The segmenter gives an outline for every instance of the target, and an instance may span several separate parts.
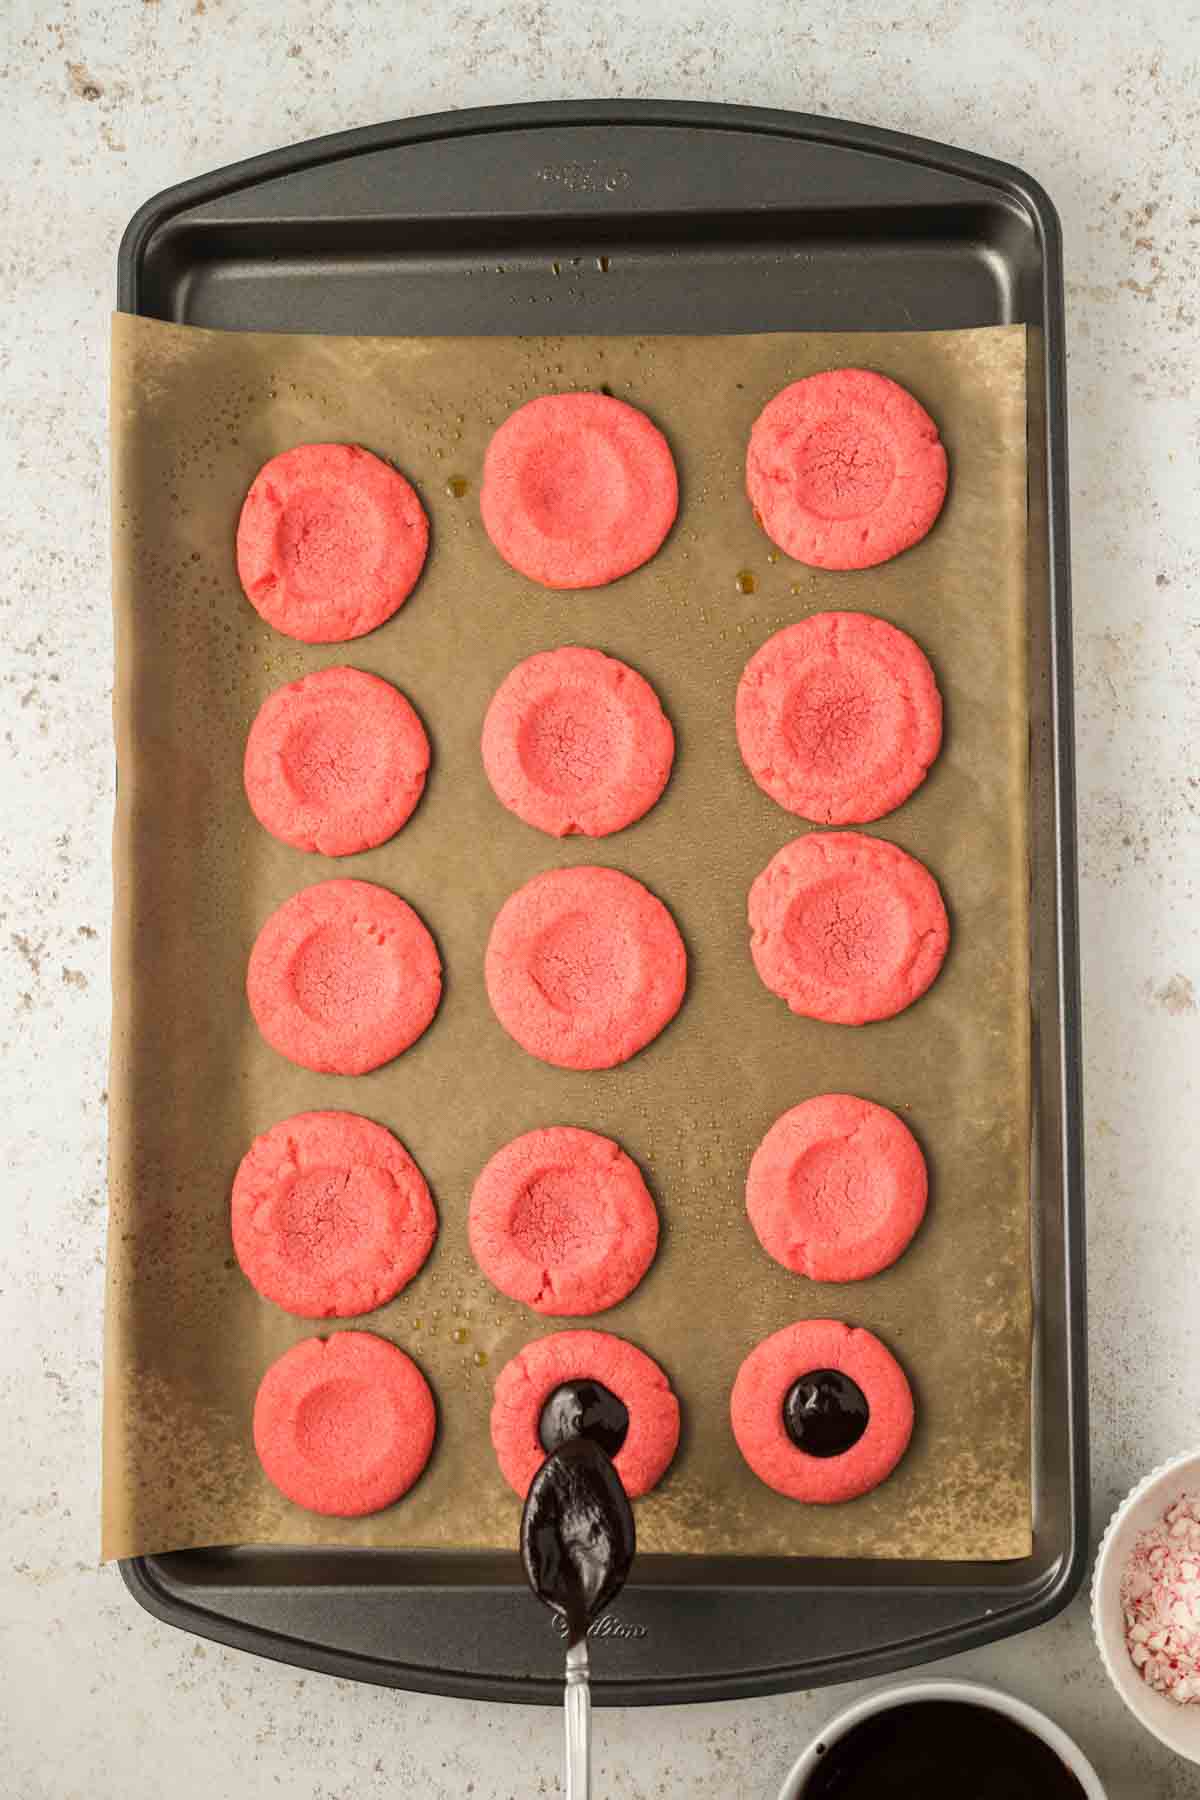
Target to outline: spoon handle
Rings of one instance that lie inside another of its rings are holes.
[[[568,1649],[566,1660],[566,1682],[564,1698],[565,1726],[566,1800],[590,1800],[590,1751],[591,1715],[587,1641],[583,1641]]]

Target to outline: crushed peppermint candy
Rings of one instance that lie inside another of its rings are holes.
[[[1149,1687],[1178,1703],[1200,1703],[1200,1494],[1183,1494],[1154,1525],[1139,1534],[1122,1579],[1121,1596],[1129,1655]]]

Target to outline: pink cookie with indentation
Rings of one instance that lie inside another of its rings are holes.
[[[930,664],[911,636],[866,613],[816,613],[774,634],[748,662],[738,688],[735,726],[743,760],[759,787],[789,811],[821,824],[868,823],[900,805],[923,781],[942,744],[942,702]]]
[[[628,665],[588,647],[567,647],[530,656],[511,671],[492,699],[483,726],[482,755],[489,782],[500,801],[525,822],[558,837],[578,832],[595,838],[617,831],[641,818],[659,798],[669,777],[674,753],[674,733],[650,684]]]
[[[507,1144],[491,1158],[474,1185],[469,1212],[469,1241],[478,1265],[500,1291],[542,1313],[553,1315],[588,1315],[620,1303],[637,1286],[655,1256],[659,1229],[656,1208],[637,1165],[614,1141],[593,1132],[570,1127],[550,1127],[529,1132]]]
[[[297,848],[335,857],[380,846],[407,822],[423,792],[430,759],[429,743],[419,718],[407,699],[385,680],[353,668],[337,667],[309,674],[276,690],[264,701],[250,730],[244,760],[244,783],[249,803],[260,823],[278,839]]]
[[[827,371],[790,384],[769,401],[752,428],[747,455],[747,492],[766,535],[788,555],[809,566],[843,570],[866,568],[888,560],[925,537],[941,511],[947,488],[947,457],[933,419],[908,391],[884,375],[852,368]]]
[[[654,1039],[677,1013],[686,987],[687,958],[682,939],[668,909],[635,879],[610,868],[586,866],[543,872],[508,898],[493,924],[484,963],[487,991],[497,1018],[518,1044],[532,1055],[555,1066],[577,1069],[607,1068],[626,1061]]]
[[[340,642],[369,633],[393,615],[412,592],[426,560],[429,532],[427,517],[411,484],[390,465],[357,445],[301,444],[274,457],[261,468],[249,490],[239,520],[236,546],[238,573],[247,598],[263,618],[281,633],[308,643]]]
[[[887,1348],[871,1332],[831,1320],[809,1320],[788,1326],[759,1343],[741,1365],[730,1396],[731,1426],[741,1454],[761,1481],[784,1496],[811,1504],[833,1504],[868,1493],[889,1476],[908,1448],[915,1418],[912,1393],[903,1370]],[[783,1407],[791,1387],[806,1376],[829,1370],[842,1374],[857,1386],[870,1409],[865,1429],[848,1450],[836,1455],[810,1455],[798,1447],[787,1431]]]
[[[520,573],[551,589],[585,589],[607,584],[641,566],[657,552],[674,522],[678,505],[678,482],[674,461],[665,437],[640,410],[606,394],[587,392],[540,396],[519,408],[496,430],[485,456],[480,512],[489,537],[500,555]]]
[[[426,1181],[410,1155],[389,1131],[367,1119],[348,1112],[327,1111],[296,1114],[256,1138],[239,1166],[233,1185],[231,1220],[234,1247],[241,1269],[259,1293],[290,1312],[305,1317],[345,1317],[369,1312],[393,1298],[423,1266],[437,1234],[437,1217]]]
[[[949,922],[938,885],[924,865],[888,841],[856,833],[812,833],[785,844],[756,879],[748,896],[752,957],[763,983],[800,1015],[853,1026],[890,1017],[912,1004],[927,990],[941,968],[949,944]]]
[[[844,1093],[814,1097],[784,1113],[766,1134],[751,1160],[746,1189],[747,1214],[766,1253],[790,1270],[816,1280],[844,1282],[870,1277],[895,1262],[907,1247],[925,1215],[928,1187],[925,1159],[912,1133],[891,1110]]]
[[[588,1379],[608,1389],[628,1411],[627,1436],[612,1461],[630,1499],[648,1492],[662,1477],[675,1453],[679,1435],[679,1404],[662,1369],[653,1359],[624,1339],[607,1333],[584,1330],[557,1333],[530,1343],[507,1364],[496,1381],[491,1419],[491,1438],[503,1475],[522,1499],[547,1453],[538,1437],[542,1411],[549,1396],[564,1383]]]
[[[416,912],[398,896],[372,883],[335,879],[303,890],[282,904],[263,925],[250,955],[246,994],[260,1032],[273,1048],[298,1065],[323,1073],[362,1074],[393,1059],[419,1038],[435,1015],[441,991],[441,965],[433,939]]]
[[[427,1381],[410,1358],[390,1342],[368,1333],[341,1332],[327,1339],[309,1338],[295,1345],[273,1363],[260,1382],[253,1414],[253,1441],[265,1474],[286,1498],[309,1511],[331,1516],[352,1517],[373,1513],[391,1505],[410,1489],[428,1463],[436,1428],[435,1405]]]

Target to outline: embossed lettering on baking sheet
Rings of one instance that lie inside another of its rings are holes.
[[[561,186],[572,192],[583,193],[617,192],[629,186],[633,177],[628,169],[610,167],[598,161],[588,162],[570,162],[544,165],[537,170],[538,180]]]
[[[588,1638],[605,1639],[645,1639],[649,1632],[645,1625],[622,1619],[611,1612],[593,1621],[587,1632]],[[550,1618],[551,1627],[559,1637],[565,1638],[567,1634],[567,1622],[559,1615],[555,1614]]]

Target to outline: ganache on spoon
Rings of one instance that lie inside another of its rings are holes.
[[[611,1460],[617,1456],[626,1439],[629,1423],[628,1411],[621,1399],[604,1385],[584,1378],[565,1382],[552,1391],[544,1403],[539,1421],[539,1439],[544,1450],[549,1454],[571,1438],[580,1437],[594,1441]]]
[[[522,1514],[520,1538],[521,1555],[529,1583],[537,1597],[565,1621],[569,1648],[584,1641],[590,1623],[613,1601],[628,1577],[637,1544],[632,1508],[609,1456],[591,1439],[579,1436],[568,1439],[548,1456],[531,1483]]]

